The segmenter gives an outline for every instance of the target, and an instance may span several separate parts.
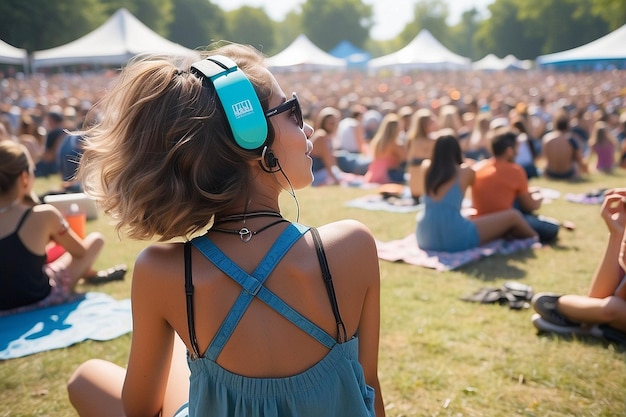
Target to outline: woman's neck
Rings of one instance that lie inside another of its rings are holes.
[[[0,214],[3,214],[10,211],[19,204],[19,200],[17,199],[12,200],[14,201],[8,201],[1,199],[0,200]]]
[[[223,218],[235,215],[241,215],[243,216],[247,214],[258,213],[280,213],[280,209],[276,200],[263,201],[260,199],[250,199],[247,203],[243,202],[239,204],[235,204],[228,209],[216,214],[215,218]]]

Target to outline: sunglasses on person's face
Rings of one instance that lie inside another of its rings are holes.
[[[296,93],[292,93],[292,98],[277,106],[269,110],[265,113],[265,117],[269,119],[270,118],[277,115],[290,110],[290,117],[294,117],[300,129],[303,129],[304,124],[302,111]]]

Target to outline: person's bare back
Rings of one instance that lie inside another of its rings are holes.
[[[546,163],[544,173],[547,177],[570,179],[578,177],[579,174],[577,153],[581,150],[569,132],[554,131],[546,134],[543,139],[543,153]]]

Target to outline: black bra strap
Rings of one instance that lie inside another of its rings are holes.
[[[23,224],[28,216],[32,211],[32,208],[28,208],[24,213],[20,219],[17,225],[16,230],[16,234],[20,230]]]
[[[187,241],[184,245],[184,258],[185,280],[185,288],[187,312],[188,328],[190,340],[194,352],[195,358],[200,357],[199,349],[195,332],[194,316],[193,295],[194,289],[192,281],[191,266],[191,242]]]
[[[329,298],[334,316],[336,321],[337,329],[337,342],[342,343],[348,340],[345,326],[340,315],[332,278],[325,253],[319,233],[316,228],[311,227],[311,233],[313,237],[319,262]]]

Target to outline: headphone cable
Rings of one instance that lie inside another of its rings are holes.
[[[278,159],[276,159],[276,162],[278,166],[278,170],[276,171],[271,171],[275,173],[279,171],[283,175],[287,182],[290,188],[285,190],[291,195],[295,202],[296,206],[297,213],[296,218],[296,223],[300,222],[299,221],[300,212],[300,208],[298,200],[293,187],[289,179],[283,170]]]

